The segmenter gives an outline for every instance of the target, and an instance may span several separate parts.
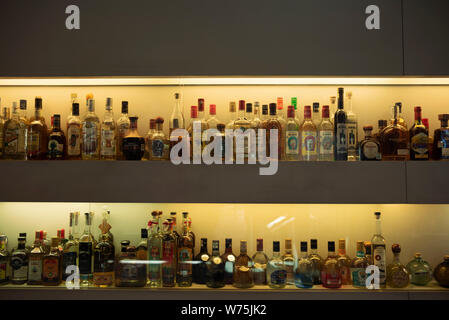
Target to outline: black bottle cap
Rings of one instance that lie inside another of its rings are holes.
[[[175,215],[178,213],[174,212],[170,212],[170,215],[174,216]]]
[[[232,246],[232,239],[230,238],[226,238],[225,241],[225,247],[227,248],[231,248]]]
[[[300,244],[301,252],[307,252],[307,241],[301,241]]]
[[[269,107],[270,113],[270,115],[276,115],[277,106],[276,103],[270,103]]]
[[[273,241],[273,252],[280,252],[280,242],[278,241]]]
[[[212,250],[219,250],[219,240],[213,240],[212,243]]]
[[[27,108],[27,100],[21,99],[19,103],[20,103],[20,110],[26,110]]]
[[[127,114],[128,112],[128,101],[122,101],[122,113]]]
[[[314,102],[313,105],[313,112],[315,113],[319,113],[319,109],[320,105],[318,102]]]
[[[328,241],[328,251],[331,252],[335,252],[335,242],[333,241]]]
[[[388,121],[386,120],[378,120],[378,126],[379,128],[386,127],[388,123]]]
[[[72,114],[75,116],[79,116],[79,103],[73,103],[72,106]]]
[[[252,113],[253,108],[252,107],[252,103],[246,103],[246,112],[248,113]]]
[[[35,108],[38,109],[42,109],[42,99],[43,98],[37,97],[35,99]]]
[[[142,228],[141,231],[141,238],[148,238],[148,230],[146,228]]]
[[[318,243],[317,239],[311,239],[311,249],[316,250],[317,248],[317,241]]]
[[[268,105],[264,104],[263,106],[262,104],[262,114],[264,115],[268,115]]]
[[[28,234],[24,233],[19,233],[19,237],[27,238],[26,237],[26,235]]]
[[[374,213],[377,220],[378,219],[379,219],[381,215],[381,212],[376,212]]]

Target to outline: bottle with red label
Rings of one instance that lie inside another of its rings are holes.
[[[162,253],[162,260],[164,261],[162,265],[162,287],[174,287],[176,283],[175,279],[176,275],[176,262],[175,253],[176,239],[172,231],[171,227],[171,223],[169,220],[165,220],[163,224],[163,230]]]
[[[312,120],[311,106],[304,106],[304,120],[302,124],[300,129],[301,135],[301,159],[304,161],[316,161],[318,153],[317,152],[317,129],[315,125]]]
[[[340,239],[339,242],[338,259],[338,263],[340,267],[340,270],[342,282],[343,285],[347,285],[352,284],[350,268],[351,266],[351,261],[350,257],[346,254],[346,243],[345,239]]]
[[[321,273],[321,277],[322,285],[327,288],[340,288],[342,284],[342,280],[341,269],[340,265],[338,262],[338,257],[335,253],[335,241],[328,241],[328,256],[324,262]]]
[[[48,286],[58,286],[61,282],[62,275],[61,270],[62,265],[61,260],[61,253],[58,247],[59,243],[59,237],[51,237],[51,247],[50,252],[45,255],[43,259],[43,265],[42,284]]]

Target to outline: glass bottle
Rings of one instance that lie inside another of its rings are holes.
[[[244,134],[246,130],[250,129],[251,127],[251,121],[247,119],[247,117],[245,113],[245,103],[244,99],[239,101],[238,116],[234,123],[234,130],[240,130]],[[234,142],[236,155],[237,156],[237,152],[241,152],[244,160],[248,159],[249,147],[249,146],[252,142],[251,143],[250,138],[248,135],[248,139],[244,138],[243,141],[243,150],[238,150],[237,145],[237,139],[234,139],[235,143]],[[251,105],[251,109],[252,111],[252,107]]]
[[[150,119],[149,122],[149,130],[145,136],[145,152],[143,158],[147,160],[150,160],[151,158],[152,140],[152,135],[155,133],[156,129],[156,123],[155,119]]]
[[[286,239],[285,242],[285,252],[282,258],[285,268],[287,272],[287,276],[286,283],[289,284],[294,284],[295,278],[295,259],[293,255],[292,246],[292,240],[290,239]]]
[[[102,221],[100,225],[97,227],[100,229],[101,233],[99,237],[101,240],[102,235],[105,234],[107,238],[108,241],[113,244],[114,240],[113,234],[110,231],[112,228],[110,224],[109,225],[110,215],[110,211],[108,210],[107,209],[106,205],[103,209],[102,216]]]
[[[351,267],[352,285],[357,288],[366,288],[366,268],[368,267],[369,263],[365,255],[364,248],[364,241],[357,241],[356,248],[356,256],[351,262]]]
[[[84,231],[79,240],[79,262],[80,284],[82,286],[88,286],[91,284],[93,276],[93,251],[96,246],[96,242],[91,232],[91,226],[93,217],[93,213],[92,212],[88,213],[85,213],[85,226]]]
[[[43,269],[42,280],[43,278],[42,284],[46,286],[58,286],[61,282],[61,270],[62,266],[60,249],[59,251],[58,246],[59,239],[56,237],[52,237],[51,242],[51,247],[50,252],[43,256]]]
[[[321,271],[323,263],[323,258],[318,254],[318,250],[317,246],[318,244],[318,240],[316,239],[311,239],[311,251],[308,257],[312,264],[312,276],[314,285],[321,284]]]
[[[433,276],[440,286],[447,288],[449,288],[449,255],[445,255],[444,258],[443,262],[437,265],[437,266],[434,270]]]
[[[150,153],[150,160],[169,160],[169,141],[165,135],[163,131],[163,127],[164,119],[160,117],[155,119],[156,128],[155,132],[151,135],[151,144],[152,142]]]
[[[193,268],[192,272],[193,274],[193,282],[197,284],[206,284],[206,278],[205,276],[207,272],[207,267],[206,262],[210,259],[210,255],[207,250],[207,238],[201,238],[201,243],[200,252],[195,256]]]
[[[409,159],[409,134],[406,128],[399,123],[399,108],[396,104],[393,109],[394,111],[394,118],[393,123],[386,127],[380,134],[380,141],[382,160],[394,160],[403,161]]]
[[[6,235],[0,235],[0,285],[3,285],[9,283],[10,279],[10,259],[11,257],[9,252],[7,249],[7,245],[8,239]]]
[[[193,159],[201,159],[202,154],[202,150],[205,144],[202,140],[202,136],[203,132],[207,129],[207,123],[198,118],[198,106],[191,106],[191,119],[190,124],[188,129],[190,148],[190,154]],[[200,130],[194,133],[194,128],[199,128]]]
[[[47,231],[43,230],[42,231],[42,238],[41,236],[44,252],[45,254],[49,253],[51,248],[51,241],[47,240]]]
[[[370,161],[381,160],[380,147],[380,145],[378,141],[371,135],[373,128],[372,126],[364,126],[363,129],[365,133],[365,139],[360,142],[359,146],[359,150],[360,160],[365,161]]]
[[[160,221],[160,215],[158,211],[153,211],[151,214],[153,219],[149,221],[150,233],[148,244],[149,259],[148,274],[148,286],[152,288],[157,288],[162,287],[162,270],[161,266],[162,258],[162,246],[163,236],[159,229]]]
[[[380,143],[380,135],[384,128],[385,129],[388,125],[388,121],[386,120],[378,120],[378,132],[376,132],[373,136],[374,139]]]
[[[278,143],[280,147],[279,159],[281,160],[285,160],[285,143],[286,136],[285,138],[286,125],[287,123],[284,116],[283,105],[283,98],[278,96],[277,101],[277,119],[279,122],[281,126],[282,131],[279,142]]]
[[[329,117],[330,113],[328,104],[327,105],[322,106],[322,119],[318,127],[318,157],[320,161],[334,161],[334,152],[333,148],[334,140],[334,127]]]
[[[337,106],[337,97],[333,96],[331,96],[329,100],[330,102],[330,116],[331,116],[330,120],[333,124],[335,119],[335,114],[338,109]]]
[[[43,260],[44,252],[42,247],[40,235],[41,235],[40,231],[35,231],[35,240],[33,246],[30,251],[28,261],[28,278],[27,285],[38,285],[42,284]]]
[[[300,148],[299,137],[299,127],[296,121],[295,116],[295,111],[293,105],[288,107],[287,115],[286,136],[285,141],[286,139],[286,144],[285,148],[286,158],[287,161],[299,161],[299,152]]]
[[[79,245],[78,240],[74,239],[73,230],[75,223],[75,213],[70,211],[70,217],[69,230],[68,241],[64,245],[63,249],[62,264],[62,280],[65,281],[69,274],[65,272],[67,267],[73,265],[78,266],[78,253]]]
[[[67,160],[81,160],[81,148],[80,144],[81,128],[81,121],[79,115],[79,103],[75,102],[72,105],[72,111],[70,115],[67,120],[67,136],[68,140],[67,147]]]
[[[81,132],[81,142],[82,160],[99,160],[100,156],[100,122],[98,117],[95,113],[95,101],[89,98],[88,103],[88,112],[84,117],[82,121]]]
[[[372,248],[371,252],[373,256],[373,265],[379,268],[379,284],[381,288],[385,288],[386,284],[386,243],[385,239],[382,234],[381,229],[381,219],[380,221],[381,213],[379,212],[375,212],[376,224],[376,231],[371,240]]]
[[[400,244],[392,244],[392,250],[394,257],[392,263],[387,266],[387,286],[394,288],[403,288],[408,286],[410,282],[410,275],[405,266],[401,263],[399,258],[401,250]]]
[[[307,241],[300,241],[300,255],[298,259],[297,266],[295,272],[295,283],[296,287],[301,288],[312,288],[314,284],[313,275],[313,265],[308,257],[307,248]]]
[[[138,117],[130,117],[130,127],[127,134],[123,139],[123,143],[122,150],[125,160],[141,160],[144,154],[145,150],[145,139],[139,135],[137,129],[137,125]]]
[[[28,278],[28,265],[29,253],[27,249],[25,248],[26,244],[26,238],[20,237],[18,239],[18,247],[12,252],[10,261],[12,274],[11,275],[11,283],[16,284],[23,284],[27,282]]]
[[[261,128],[260,109],[260,103],[256,101],[254,104],[254,112],[252,120],[252,127],[256,130],[259,128]]]
[[[432,151],[433,159],[436,160],[449,160],[449,128],[448,124],[449,120],[449,114],[439,114],[438,117],[441,123],[441,127],[434,131],[434,135]]]
[[[346,251],[346,243],[345,239],[339,239],[339,243],[338,256],[337,260],[339,265],[340,269],[342,284],[343,285],[347,285],[352,283],[351,277],[351,273],[350,269],[351,265],[351,260],[349,256],[347,256]]]
[[[0,114],[0,159],[4,158],[3,157],[3,150],[4,140],[3,138],[4,124],[6,120],[4,118],[4,109],[2,110],[1,107],[1,97],[0,99],[0,111],[2,111],[1,113]]]
[[[236,103],[232,101],[229,105],[230,120],[226,125],[226,129],[234,129],[234,123],[236,119]]]
[[[67,152],[67,141],[64,133],[61,129],[61,119],[59,114],[55,114],[53,117],[53,126],[50,132],[48,140],[48,159],[53,160],[64,160]]]
[[[323,287],[330,288],[340,288],[342,284],[341,269],[340,265],[338,261],[338,257],[335,253],[335,241],[328,241],[328,256],[325,260],[323,264],[321,275],[321,279]]]
[[[222,123],[216,116],[216,106],[215,104],[211,104],[209,107],[209,119],[205,122],[207,122],[208,128],[212,128],[217,129],[217,125],[221,123]]]
[[[266,152],[267,158],[271,156],[270,144],[271,134],[271,129],[277,130],[277,134],[278,152],[277,156],[270,160],[276,160],[281,159],[281,155],[284,147],[280,144],[286,139],[281,138],[285,133],[279,120],[277,116],[276,109],[277,108],[276,103],[270,103],[269,108],[270,116],[265,123],[264,127],[262,128],[266,130]]]
[[[236,258],[232,251],[232,239],[230,238],[226,238],[225,241],[225,251],[221,257],[224,262],[224,268],[225,272],[224,276],[224,280],[226,284],[232,284],[233,282],[234,268]]]
[[[94,252],[93,284],[98,287],[107,287],[111,286],[114,282],[114,267],[115,251],[114,246],[109,240],[107,234],[102,234],[101,238],[95,247]]]
[[[284,288],[287,283],[287,272],[286,267],[282,258],[280,255],[280,241],[273,241],[273,255],[271,259],[269,259],[267,266],[267,279],[268,285],[272,288]]]
[[[44,160],[47,154],[48,140],[48,130],[44,119],[41,114],[42,110],[42,100],[40,97],[36,97],[35,102],[35,115],[30,120],[30,124],[28,132],[27,155],[27,159],[32,160]]]
[[[314,124],[316,128],[318,128],[321,122],[320,111],[320,105],[318,102],[314,102],[312,105],[312,121]]]
[[[353,111],[352,96],[352,92],[347,92],[346,94],[348,102],[349,108],[347,114],[346,126],[347,132],[348,156],[348,160],[353,161],[358,160],[358,124],[357,117]]]
[[[348,156],[347,125],[347,115],[344,109],[344,89],[339,87],[338,92],[338,108],[335,113],[334,120],[334,156],[335,160],[340,161],[344,161],[348,160]]]
[[[219,249],[219,240],[212,240],[212,254],[209,259],[206,263],[207,268],[206,279],[206,283],[207,287],[214,288],[220,288],[225,286],[225,281],[224,277],[225,273],[224,266],[225,268],[224,262],[220,256]]]
[[[199,98],[198,101],[198,117],[200,121],[205,122],[206,122],[205,107],[205,102],[203,98]]]
[[[234,267],[234,273],[233,286],[239,288],[250,288],[254,286],[253,275],[253,263],[251,259],[247,254],[247,240],[240,240],[240,253],[236,260]]]
[[[372,248],[372,243],[370,241],[366,241],[364,242],[365,252],[365,256],[367,260],[369,265],[373,265]]]
[[[184,212],[182,213],[183,219],[183,224],[186,223],[188,227],[188,232],[191,237],[193,240],[193,254],[194,252],[195,244],[195,240],[196,238],[194,233],[192,230],[192,220],[189,216],[188,212]],[[194,254],[193,255],[194,257]]]
[[[175,103],[173,111],[170,117],[169,124],[169,126],[170,136],[172,131],[179,128],[180,129],[185,129],[185,119],[182,111],[181,104],[180,94],[179,93],[175,93],[174,95],[175,99]]]
[[[410,142],[410,160],[429,160],[429,152],[428,147],[429,141],[429,135],[428,130],[425,126],[422,121],[422,110],[420,106],[416,106],[414,109],[415,115],[415,120],[414,125],[410,128],[409,132]]]
[[[178,286],[183,287],[191,287],[193,279],[192,273],[193,251],[194,245],[192,236],[189,232],[189,227],[188,222],[184,217],[182,228],[183,226],[182,235],[178,239],[178,259],[177,278],[177,282]]]
[[[256,253],[252,256],[253,266],[252,272],[253,276],[254,285],[266,285],[267,283],[267,278],[266,269],[268,261],[269,260],[266,254],[264,253],[263,248],[263,239],[258,237],[257,242],[257,246]]]
[[[406,266],[406,268],[410,275],[410,282],[415,285],[424,286],[428,284],[432,279],[432,268],[429,263],[422,258],[421,253],[415,253],[414,259],[409,262]]]
[[[266,125],[266,123],[269,117],[268,114],[268,105],[264,104],[265,105],[262,105],[261,123],[261,126],[259,127],[264,128]]]
[[[28,125],[25,119],[21,118],[18,110],[16,102],[13,102],[12,113],[11,119],[9,119],[4,123],[3,136],[3,159],[16,160],[26,160],[27,156],[27,153]]]
[[[317,129],[315,125],[312,121],[311,114],[311,106],[304,106],[304,120],[300,128],[301,136],[301,159],[304,161],[317,161]]]
[[[146,264],[137,263],[136,250],[135,246],[130,246],[130,241],[125,240],[121,242],[121,252],[118,257],[116,261],[115,274],[115,285],[119,287],[144,287],[146,284]]]
[[[173,233],[171,231],[171,224],[169,220],[165,220],[163,224],[163,230],[162,253],[162,258],[163,262],[162,267],[162,283],[163,287],[175,287],[176,267],[176,259],[175,252],[176,240]]]
[[[116,151],[117,157],[116,155],[117,160],[124,160],[125,158],[123,152],[123,140],[128,133],[131,124],[130,119],[128,116],[128,101],[122,101],[121,110],[121,116],[117,121],[116,126],[117,124],[117,146]]]
[[[400,102],[396,102],[395,105],[396,108],[397,106],[397,123],[407,129],[407,125],[402,115],[403,113],[402,103]],[[393,117],[390,122],[393,124],[395,120],[394,113],[394,106],[392,111]]]
[[[104,119],[101,125],[101,141],[100,158],[103,160],[116,160],[116,147],[117,143],[116,138],[117,140],[116,129],[116,124],[114,119],[112,98],[108,97],[106,100]]]
[[[430,133],[429,124],[429,119],[427,118],[422,118],[422,122],[426,129],[428,133],[428,159],[432,159],[434,158],[433,153],[433,137]]]

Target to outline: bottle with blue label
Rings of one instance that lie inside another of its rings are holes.
[[[287,281],[287,271],[284,262],[281,257],[280,252],[280,241],[273,241],[273,256],[269,261],[267,267],[267,279],[268,285],[272,288],[285,288]]]
[[[356,257],[352,260],[351,265],[351,269],[352,285],[357,288],[366,288],[366,269],[369,264],[368,260],[365,255],[364,248],[364,241],[357,241],[356,250]]]

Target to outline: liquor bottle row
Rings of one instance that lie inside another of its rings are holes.
[[[356,288],[386,288],[404,288],[411,284],[424,287],[434,278],[441,286],[449,288],[449,255],[444,256],[444,261],[433,270],[418,252],[406,266],[400,262],[400,244],[392,244],[393,260],[387,265],[386,256],[386,242],[381,232],[380,212],[376,212],[376,231],[370,241],[357,241],[355,258],[348,257],[345,239],[338,240],[338,254],[334,241],[328,241],[328,257],[322,258],[318,253],[318,239],[311,239],[309,252],[308,241],[301,241],[299,245],[300,251],[298,255],[292,250],[292,239],[285,239],[285,253],[281,254],[280,241],[273,241],[273,254],[269,259],[264,252],[264,243],[262,238],[257,239],[257,250],[250,258],[246,241],[240,240],[240,255],[234,255],[231,238],[226,239],[224,252],[220,251],[219,240],[212,240],[212,252],[208,253],[207,238],[202,238],[200,251],[195,256],[195,235],[191,229],[191,221],[187,212],[183,212],[182,233],[176,231],[176,212],[170,213],[170,218],[162,220],[162,211],[154,211],[146,229],[141,229],[141,242],[134,246],[127,240],[121,241],[120,251],[116,254],[109,219],[109,212],[105,211],[99,228],[101,232],[98,240],[91,234],[92,213],[85,213],[85,228],[80,237],[77,230],[79,213],[70,213],[70,232],[67,240],[63,229],[57,231],[57,236],[48,241],[44,231],[36,231],[34,244],[29,248],[26,243],[26,234],[20,234],[18,245],[10,254],[7,249],[7,236],[0,236],[0,283],[55,286],[74,279],[74,275],[78,273],[81,286],[108,287],[114,285],[120,287],[190,287],[193,283],[206,285],[211,288],[219,288],[229,285],[239,288],[250,288],[254,286],[267,285],[272,288],[283,288],[290,284],[300,288],[309,288],[320,285],[326,288],[339,288],[343,285],[351,285]],[[369,266],[377,267],[377,280],[370,277]]]
[[[112,98],[106,98],[105,114],[102,122],[95,112],[95,102],[92,95],[86,97],[87,113],[80,119],[80,107],[75,94],[72,94],[72,113],[67,120],[67,138],[61,127],[61,117],[57,113],[53,117],[50,131],[42,114],[42,98],[35,98],[35,114],[29,119],[26,114],[27,100],[20,100],[19,106],[13,102],[11,118],[5,107],[3,116],[0,120],[0,156],[4,159],[99,160],[169,160],[171,147],[184,139],[189,139],[190,155],[201,157],[208,142],[212,143],[216,139],[222,139],[216,148],[208,148],[210,155],[217,153],[221,156],[219,160],[236,161],[236,132],[244,134],[242,155],[243,159],[260,157],[260,151],[269,158],[294,161],[373,160],[449,160],[449,114],[440,114],[441,127],[435,130],[433,136],[429,133],[428,119],[422,117],[422,107],[414,107],[415,120],[413,125],[409,130],[402,116],[402,103],[397,102],[392,109],[392,119],[378,121],[378,131],[373,135],[373,125],[364,125],[365,138],[358,139],[358,120],[352,109],[352,92],[347,92],[346,99],[349,105],[348,112],[344,108],[345,97],[343,88],[338,88],[338,99],[331,96],[331,104],[320,106],[319,102],[304,106],[304,118],[300,120],[297,99],[292,97],[285,116],[283,98],[278,98],[276,103],[265,104],[261,106],[259,102],[247,103],[242,99],[237,103],[230,102],[229,111],[232,119],[226,124],[217,118],[215,104],[210,104],[209,117],[205,115],[205,99],[198,99],[198,105],[192,106],[190,112],[190,124],[186,124],[180,101],[180,95],[176,92],[173,111],[169,121],[169,137],[163,131],[164,119],[159,117],[150,120],[149,130],[145,137],[140,136],[137,130],[137,117],[128,117],[128,101],[122,101],[121,115],[117,122],[114,117]],[[273,129],[277,130],[277,156],[270,154],[270,135]],[[193,141],[195,124],[199,129],[200,148],[194,148]],[[172,141],[170,135],[177,129],[186,129],[185,135],[174,136]],[[204,133],[208,129],[214,129],[213,134],[205,138]],[[225,142],[228,135],[232,135],[230,147]],[[262,141],[266,142],[261,150],[257,150]],[[232,152],[227,153],[225,148],[232,148]]]

